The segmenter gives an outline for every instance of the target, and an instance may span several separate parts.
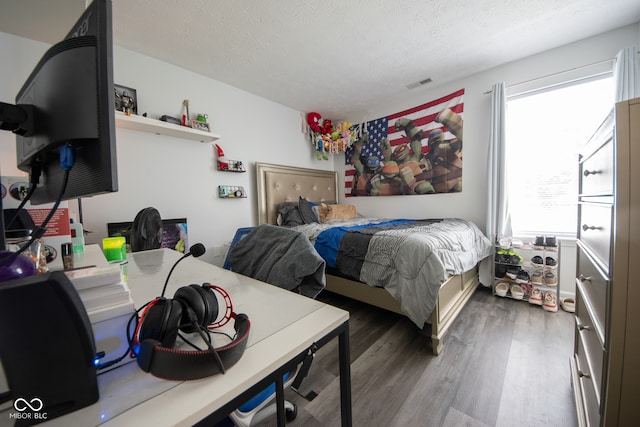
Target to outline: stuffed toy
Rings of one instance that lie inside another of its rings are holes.
[[[322,129],[322,133],[327,135],[331,135],[333,131],[332,122],[332,121],[328,119],[324,119],[326,120],[323,120]]]
[[[320,123],[320,119],[321,117],[319,113],[315,112],[311,112],[307,114],[307,123],[311,129],[314,133],[319,133],[321,132]]]
[[[229,168],[229,163],[225,156],[223,151],[221,147],[217,144],[215,144],[215,146],[217,150],[218,160],[218,169],[221,170],[228,170]]]

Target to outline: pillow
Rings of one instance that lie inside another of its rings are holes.
[[[357,213],[355,205],[345,204],[335,204],[329,205],[322,203],[319,209],[319,218],[321,223],[323,223],[335,219],[351,219],[357,217]]]
[[[304,223],[302,218],[297,204],[293,203],[284,203],[280,205],[278,213],[278,217],[277,224],[283,226],[292,226],[303,225]]]
[[[318,217],[313,209],[314,203],[310,202],[304,197],[300,196],[299,198],[298,209],[301,217],[305,224],[316,223],[318,222]]]

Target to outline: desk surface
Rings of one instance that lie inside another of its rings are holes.
[[[240,360],[223,375],[216,375],[202,380],[183,382],[162,380],[142,371],[134,361],[98,376],[100,398],[97,403],[60,418],[49,421],[46,425],[89,425],[128,426],[141,421],[146,425],[192,425],[213,412],[318,340],[348,320],[348,312],[189,257],[180,262],[170,279],[165,296],[170,298],[180,286],[193,284],[211,283],[222,287],[231,295],[235,312],[247,314],[252,322],[246,351]],[[160,294],[168,272],[181,255],[173,250],[163,249],[130,254],[128,258],[129,287],[137,309]],[[212,334],[216,347],[228,342],[227,338]]]

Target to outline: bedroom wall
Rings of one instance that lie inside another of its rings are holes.
[[[255,224],[257,220],[254,163],[258,161],[338,171],[342,186],[344,177],[343,156],[334,156],[335,161],[316,161],[312,148],[301,132],[302,113],[183,69],[116,46],[114,50],[114,83],[138,89],[139,113],[146,112],[153,117],[163,114],[180,115],[183,99],[190,99],[191,113],[207,112],[214,132],[223,136],[218,142],[224,149],[227,157],[245,162],[248,172],[243,174],[225,173],[215,170],[215,157],[212,145],[117,128],[120,192],[82,200],[85,228],[93,232],[87,236],[87,243],[98,243],[106,234],[106,222],[132,221],[138,211],[147,206],[156,206],[164,218],[188,217],[190,243],[203,242],[208,249],[205,260],[218,263],[224,253],[224,243],[230,241],[236,228]],[[473,220],[484,230],[486,189],[485,182],[488,147],[490,96],[486,93],[494,83],[503,80],[509,85],[612,58],[623,47],[640,44],[640,26],[636,24],[486,71],[464,80],[440,86],[424,87],[408,92],[402,100],[371,107],[362,117],[347,118],[353,122],[377,118],[433,99],[465,87],[465,134],[463,188],[461,193],[446,195],[348,198],[364,215],[415,218],[456,216]],[[48,45],[0,32],[0,101],[13,102],[16,93]],[[7,175],[20,174],[15,165],[15,147],[13,134],[0,131],[0,173]],[[249,198],[237,200],[219,199],[215,193],[219,184],[246,186]]]
[[[634,45],[640,48],[640,24],[635,24],[606,33],[476,74],[469,78],[434,88],[434,83],[407,92],[403,100],[373,107],[361,117],[353,118],[354,122],[371,120],[401,111],[446,95],[461,88],[465,88],[464,109],[464,130],[463,189],[461,193],[420,196],[362,197],[349,197],[348,202],[356,205],[360,213],[373,216],[422,218],[431,217],[461,217],[474,221],[484,231],[486,214],[486,184],[491,96],[488,92],[495,83],[502,81],[508,86],[614,58],[620,49]],[[344,183],[344,162],[336,162],[342,187]]]
[[[302,113],[181,68],[116,46],[114,50],[114,83],[137,89],[139,113],[148,112],[151,118],[166,114],[181,116],[183,99],[190,99],[190,113],[208,113],[213,132],[222,136],[218,141],[228,158],[243,161],[248,169],[246,173],[217,172],[213,145],[119,128],[116,130],[119,182],[120,190],[116,193],[83,199],[82,204],[85,229],[93,231],[87,237],[87,243],[98,243],[107,233],[106,222],[132,221],[138,211],[146,206],[156,206],[164,218],[187,217],[190,243],[203,242],[208,250],[203,258],[221,265],[226,243],[231,240],[237,228],[257,224],[257,209],[254,165],[256,161],[333,170],[333,161],[316,161],[314,150],[301,132]],[[16,94],[39,59],[49,46],[42,43],[0,33],[0,102],[13,102]],[[0,132],[0,172],[5,175],[23,175],[15,166],[15,138],[10,132]],[[244,185],[248,195],[247,199],[221,199],[217,197],[217,185]],[[69,203],[72,209],[76,208],[76,203]]]

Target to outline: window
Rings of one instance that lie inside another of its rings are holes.
[[[587,140],[602,122],[613,106],[614,100],[613,80],[609,72],[607,75],[565,84],[546,89],[507,98],[506,169],[512,225],[514,236],[526,237],[544,234],[552,234],[562,237],[575,237],[577,229],[578,158],[579,147]]]

